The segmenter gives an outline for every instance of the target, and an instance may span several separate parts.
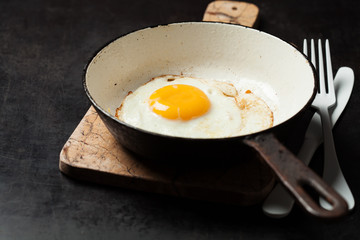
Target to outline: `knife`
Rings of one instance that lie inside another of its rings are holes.
[[[334,81],[334,85],[337,98],[337,102],[330,113],[332,124],[334,125],[343,111],[350,97],[354,83],[354,73],[352,69],[348,67],[341,67],[336,74]],[[290,213],[295,201],[288,193],[281,184],[277,184],[273,190],[265,200],[262,207],[264,213],[268,216],[275,218],[281,218],[286,216]],[[323,140],[322,127],[318,124],[320,117],[316,111],[306,131],[303,144],[298,154],[298,158],[304,161],[307,166],[309,164],[314,153]],[[353,209],[353,205],[348,208]]]

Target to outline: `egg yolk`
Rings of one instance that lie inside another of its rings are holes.
[[[198,88],[189,85],[181,84],[175,84],[163,87],[153,92],[149,99],[149,104],[152,111],[157,114],[165,118],[170,119],[178,119],[186,121],[200,116],[204,114],[209,110],[210,106],[210,102],[206,94]]]

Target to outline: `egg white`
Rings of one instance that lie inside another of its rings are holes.
[[[116,116],[121,120],[135,127],[149,131],[172,136],[192,138],[218,138],[243,135],[259,131],[272,126],[273,122],[273,116],[271,111],[264,101],[252,94],[245,94],[238,91],[233,84],[211,80],[207,80],[191,77],[172,75],[165,75],[154,78],[128,95],[116,111]],[[149,98],[152,93],[162,87],[174,84],[187,84],[198,88],[206,94],[211,104],[210,109],[203,115],[188,121],[167,119],[151,111],[149,104]]]

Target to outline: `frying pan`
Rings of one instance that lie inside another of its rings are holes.
[[[211,22],[186,22],[150,27],[127,34],[109,43],[94,56],[86,67],[83,81],[85,92],[108,129],[121,145],[151,161],[162,158],[168,162],[190,159],[206,159],[212,157],[220,159],[236,156],[239,162],[245,160],[248,152],[257,152],[274,171],[279,179],[305,210],[311,214],[323,218],[334,218],[342,216],[348,211],[345,200],[299,160],[280,142],[284,132],[292,132],[293,125],[310,105],[316,93],[317,76],[312,65],[303,54],[290,44],[276,37],[261,31],[239,25]],[[274,117],[274,126],[262,131],[242,136],[208,139],[176,137],[149,132],[132,126],[117,119],[114,115],[125,96],[154,77],[167,74],[183,75],[209,79],[225,80],[230,79],[247,79],[270,85],[276,93],[278,100],[278,112]],[[313,189],[333,206],[332,210],[323,209],[313,200],[304,188],[305,185]]]

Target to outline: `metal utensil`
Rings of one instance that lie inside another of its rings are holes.
[[[334,126],[344,109],[350,97],[354,83],[354,73],[352,69],[348,67],[341,67],[338,71],[335,77],[334,82],[337,99],[336,105],[332,108],[330,113],[332,125]],[[286,216],[290,213],[295,201],[288,193],[281,184],[277,184],[276,186],[264,202],[262,207],[265,214],[271,217],[277,218],[281,218]],[[305,164],[309,164],[314,153],[323,140],[322,134],[321,121],[319,114],[315,113],[306,132],[303,144],[298,154],[298,158],[304,161]],[[349,209],[353,209],[354,205],[349,204]]]
[[[325,51],[327,74],[325,78],[321,39],[318,43],[319,70],[320,84],[319,88],[320,90],[317,95],[312,104],[313,107],[317,109],[321,117],[321,122],[323,127],[324,145],[324,165],[323,176],[324,180],[338,192],[347,202],[351,209],[354,205],[354,199],[351,191],[343,175],[337,157],[331,127],[331,122],[329,114],[329,108],[335,105],[336,99],[333,80],[330,51],[329,42],[327,39],[325,42]],[[328,210],[332,209],[331,205],[324,199],[320,197],[320,205]],[[311,55],[315,57],[315,48],[312,39],[311,50]]]

